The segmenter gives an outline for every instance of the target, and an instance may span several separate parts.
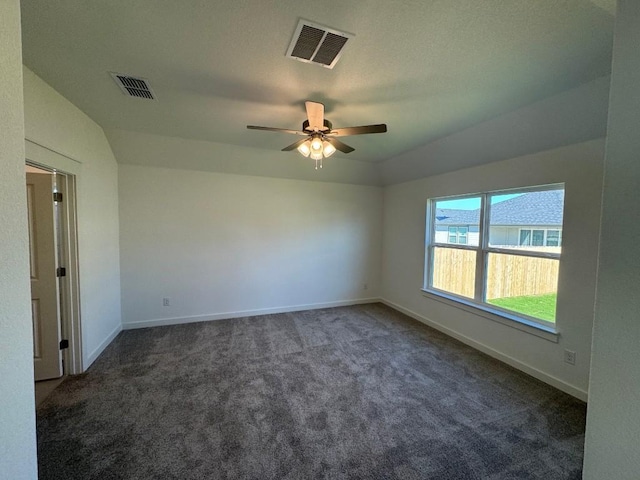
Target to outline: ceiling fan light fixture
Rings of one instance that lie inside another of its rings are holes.
[[[310,158],[314,160],[321,160],[323,157],[322,151],[318,152],[316,152],[312,151],[310,154]]]
[[[309,157],[309,156],[311,152],[311,141],[307,140],[297,148],[300,154],[301,154],[305,157]]]
[[[331,143],[325,140],[322,145],[323,145],[323,153],[324,157],[328,157],[335,153],[336,149]]]
[[[312,152],[316,152],[322,154],[323,147],[323,143],[320,137],[315,135],[311,141],[311,150]]]

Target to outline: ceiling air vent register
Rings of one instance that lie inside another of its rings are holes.
[[[285,56],[307,63],[313,63],[331,69],[333,68],[339,59],[348,40],[354,37],[354,35],[336,30],[328,27],[301,19],[296,28],[290,45]]]
[[[125,95],[133,97],[149,99],[155,99],[155,96],[146,79],[138,78],[132,76],[116,73],[110,73],[114,80]]]

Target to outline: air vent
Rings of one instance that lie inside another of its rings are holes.
[[[133,97],[149,99],[155,99],[155,96],[149,85],[145,79],[133,77],[132,76],[116,73],[110,73],[113,78],[125,95]]]
[[[296,28],[290,45],[285,56],[307,63],[314,63],[330,69],[334,67],[341,55],[344,47],[349,39],[354,37],[354,35],[336,30],[331,28],[301,19]]]

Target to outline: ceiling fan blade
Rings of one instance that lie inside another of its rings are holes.
[[[282,151],[289,151],[293,150],[297,148],[301,145],[308,140],[308,138],[304,138],[282,149]]]
[[[372,125],[352,127],[348,127],[333,129],[329,132],[326,133],[326,135],[333,136],[345,136],[365,134],[382,133],[387,132],[387,128],[386,124],[375,124],[377,125]]]
[[[311,131],[322,131],[326,130],[324,123],[324,106],[322,103],[307,101],[306,100],[305,105],[308,119],[309,123],[309,127],[306,127]]]
[[[325,137],[326,142],[327,141],[332,145],[338,150],[344,153],[349,153],[355,150],[355,149],[348,145],[334,138],[330,137]]]
[[[307,137],[308,133],[301,131],[286,129],[271,127],[255,126],[251,125],[247,125],[247,129],[261,130],[266,131],[272,131],[281,133],[285,133],[299,135],[303,135]]]

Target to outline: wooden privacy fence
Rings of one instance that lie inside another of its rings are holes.
[[[489,254],[487,270],[487,284],[486,299],[490,300],[498,298],[549,294],[557,291],[559,261],[554,259],[501,254]],[[444,248],[434,248],[433,287],[471,298],[474,298],[475,280],[475,265],[476,255],[474,251]]]

